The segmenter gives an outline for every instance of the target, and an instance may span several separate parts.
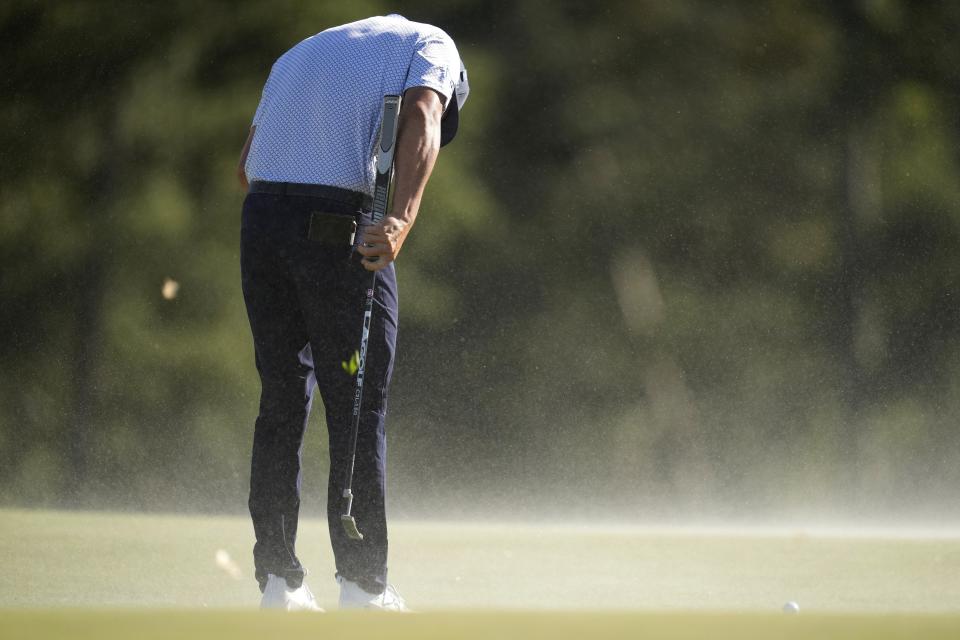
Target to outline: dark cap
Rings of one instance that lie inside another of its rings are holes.
[[[469,94],[469,86],[466,67],[461,60],[461,67],[458,80],[448,106],[441,120],[441,128],[440,147],[444,146],[453,140],[457,132],[459,123],[459,113],[466,101]]]

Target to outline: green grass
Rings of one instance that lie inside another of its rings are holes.
[[[325,616],[272,616],[255,611],[258,599],[250,562],[251,528],[246,518],[51,512],[0,510],[0,637],[227,637],[235,639],[302,631],[313,637],[469,638],[658,637],[779,637],[960,638],[960,537],[889,537],[765,534],[522,525],[394,523],[391,530],[391,579],[415,608],[429,613],[409,617],[332,614]],[[325,521],[307,519],[301,523],[299,553],[311,572],[308,581],[323,606],[335,608],[336,594]],[[216,565],[215,553],[225,549],[240,567],[238,580]],[[791,617],[778,612],[787,599],[801,602],[802,615]]]
[[[834,638],[874,640],[900,639],[953,640],[960,634],[960,621],[954,616],[875,616],[853,615],[775,616],[770,614],[558,613],[506,612],[488,613],[472,612],[422,613],[408,616],[334,613],[323,615],[220,611],[203,612],[107,612],[71,611],[3,613],[0,619],[0,637],[14,639],[56,638],[109,640],[118,639],[191,638],[241,640],[261,640],[277,638],[334,639],[374,638],[381,640],[450,640],[459,638],[483,640],[561,640],[565,638],[600,640],[611,638],[638,639],[667,638],[673,640],[727,638],[742,640],[787,640],[805,638],[824,640]]]

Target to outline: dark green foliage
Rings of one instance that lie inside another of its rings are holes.
[[[601,491],[619,516],[683,511],[768,512],[914,506],[921,491],[932,511],[949,506],[960,457],[954,425],[960,416],[960,190],[958,112],[960,53],[951,34],[960,16],[955,3],[886,2],[424,2],[403,2],[400,13],[445,27],[470,65],[472,92],[458,141],[442,153],[417,226],[400,259],[402,333],[391,420],[394,497],[405,510],[419,511],[422,499],[439,496],[475,506],[537,496],[541,508],[586,508]],[[119,504],[159,508],[242,508],[248,450],[258,391],[238,279],[239,194],[233,168],[270,65],[289,45],[328,26],[386,10],[386,3],[287,2],[9,3],[0,12],[0,52],[5,63],[0,104],[0,327],[0,499],[8,503]],[[319,429],[308,448],[314,468],[325,454]],[[165,277],[181,283],[176,299],[160,296]],[[322,495],[323,473],[314,470],[310,496]]]

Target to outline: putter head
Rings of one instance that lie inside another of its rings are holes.
[[[349,538],[356,540],[363,540],[363,534],[358,530],[355,519],[352,515],[345,515],[341,515],[341,522],[344,529]]]

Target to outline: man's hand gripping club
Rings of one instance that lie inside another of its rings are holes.
[[[363,256],[362,263],[364,267],[371,271],[377,271],[384,268],[396,259],[412,224],[392,216],[387,216],[378,224],[364,226],[361,241],[356,251]]]

